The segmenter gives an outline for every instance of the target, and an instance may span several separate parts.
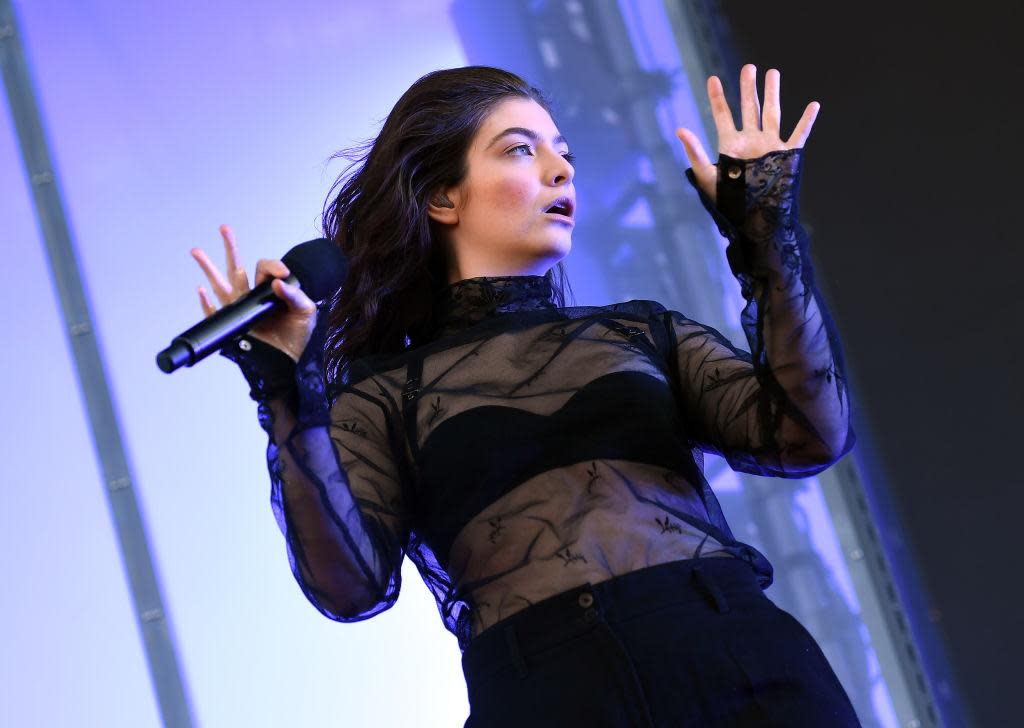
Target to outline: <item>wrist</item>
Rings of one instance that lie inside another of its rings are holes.
[[[220,349],[220,354],[238,365],[250,387],[250,397],[257,401],[285,395],[295,388],[296,361],[286,352],[250,334],[244,334],[229,341]]]

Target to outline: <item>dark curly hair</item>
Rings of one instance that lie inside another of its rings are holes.
[[[335,153],[329,159],[342,157],[351,161],[332,186],[323,213],[323,235],[338,244],[350,263],[346,281],[330,301],[324,348],[324,370],[331,382],[344,382],[350,362],[365,355],[393,353],[423,343],[431,327],[431,303],[436,292],[447,285],[447,251],[440,231],[427,212],[430,197],[445,188],[460,184],[468,173],[467,156],[472,139],[492,109],[509,97],[533,99],[550,113],[552,105],[544,93],[510,71],[486,66],[470,66],[433,71],[419,78],[397,101],[376,137]],[[546,272],[558,305],[565,305],[566,276],[562,261]],[[329,196],[340,186],[332,201]]]

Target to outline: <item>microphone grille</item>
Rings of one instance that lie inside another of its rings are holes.
[[[298,280],[302,289],[311,300],[318,302],[333,296],[343,283],[349,268],[347,258],[336,244],[324,237],[297,244],[282,257],[282,261]]]

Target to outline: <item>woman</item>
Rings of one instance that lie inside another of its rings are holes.
[[[736,131],[718,78],[707,81],[721,146],[718,166],[711,164],[692,131],[677,131],[692,164],[686,175],[729,242],[728,259],[748,302],[742,318],[752,353],[736,349],[716,331],[652,301],[637,300],[604,306],[565,306],[562,260],[570,251],[575,212],[572,157],[542,93],[511,73],[485,66],[443,70],[423,76],[403,95],[324,211],[324,231],[349,257],[349,276],[333,299],[318,306],[293,285],[271,284],[289,308],[221,351],[243,369],[267,433],[273,509],[286,540],[292,572],[312,605],[334,621],[364,620],[392,606],[399,592],[401,559],[408,554],[435,596],[443,621],[459,640],[471,711],[467,726],[567,726],[858,725],[849,700],[814,640],[798,622],[763,595],[773,571],[763,554],[735,539],[703,474],[703,451],[721,454],[737,471],[798,478],[822,471],[854,445],[839,343],[813,288],[806,236],[795,216],[801,152],[818,107],[810,103],[788,141],[779,139],[779,72],[768,70],[762,129],[752,64],[741,70],[743,130]],[[192,251],[223,305],[250,289],[231,231],[221,227],[229,267],[224,277],[199,248]],[[260,260],[255,282],[289,274],[280,260]],[[207,316],[216,308],[202,287],[199,298]]]

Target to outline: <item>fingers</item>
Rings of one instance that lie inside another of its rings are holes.
[[[222,305],[227,305],[249,290],[248,276],[241,262],[233,232],[228,225],[221,225],[219,229],[224,242],[227,262],[227,275],[222,274],[202,249],[198,248],[191,249],[190,253],[204,271],[215,295]]]
[[[676,134],[682,143],[685,151],[690,161],[691,167],[695,168],[711,164],[709,159],[700,141],[693,132],[683,127],[676,129]]]
[[[222,224],[219,228],[225,247],[227,266],[227,276],[237,293],[248,292],[249,285],[246,271],[241,261],[233,232],[228,225]]]
[[[257,263],[255,275],[255,284],[259,285],[270,278],[286,278],[290,273],[289,269],[279,260],[267,259],[260,259]]]
[[[233,300],[233,291],[231,286],[204,252],[199,248],[192,248],[190,252],[192,256],[198,263],[206,275],[215,294],[222,304],[226,305]]]
[[[272,289],[277,296],[283,299],[291,310],[298,313],[311,314],[315,313],[316,309],[316,305],[301,289],[298,285],[289,284],[277,277],[271,284]]]
[[[747,64],[742,67],[740,75],[741,109],[743,130],[760,130],[760,108],[756,86],[757,74],[756,67],[752,64]]]
[[[745,64],[740,71],[740,93],[742,132],[763,131],[769,138],[780,138],[781,116],[781,106],[780,91],[781,75],[778,69],[771,68],[766,72],[764,84],[765,103],[763,115],[757,91],[757,70],[755,64]],[[719,143],[722,148],[727,148],[729,137],[735,141],[736,129],[718,77],[710,76],[707,84],[712,113],[719,133]],[[803,148],[820,108],[819,102],[811,102],[805,109],[791,136],[783,145],[786,149]],[[677,129],[677,133],[693,163],[699,144],[693,135]],[[763,146],[764,140],[754,144],[755,136],[747,137],[746,146]]]
[[[206,318],[210,316],[217,310],[209,299],[206,290],[201,286],[197,288],[201,307]]]
[[[780,73],[778,69],[770,68],[766,73],[764,85],[765,98],[762,119],[762,129],[766,132],[770,132],[779,137],[781,120],[780,81]]]
[[[719,139],[736,133],[733,117],[726,100],[720,79],[716,76],[709,76],[707,83],[707,88],[712,114],[718,133]]]
[[[789,139],[785,142],[786,148],[803,148],[814,122],[820,109],[820,104],[815,101],[808,104]]]
[[[214,293],[222,305],[228,305],[249,292],[248,278],[240,257],[234,234],[230,227],[225,224],[218,228],[224,242],[228,273],[226,278],[201,248],[191,248],[190,253],[204,271]],[[271,284],[271,290],[284,301],[290,310],[303,315],[303,319],[316,314],[316,305],[301,289],[297,284],[289,284],[282,280],[290,275],[288,267],[280,260],[262,259],[257,262],[255,275],[257,286],[269,279],[274,279]],[[206,288],[199,285],[197,291],[204,316],[208,318],[218,311]]]
[[[222,274],[202,249],[192,248],[190,253],[204,271],[214,293],[222,305],[228,305],[249,291],[248,277],[242,264],[234,234],[230,227],[225,224],[218,227],[224,242],[228,271],[228,278]],[[288,268],[281,260],[261,259],[256,266],[255,281],[258,285],[269,279],[275,279],[271,284],[271,289],[295,312],[306,314],[316,313],[316,304],[296,285],[288,284],[281,280],[291,275]],[[217,311],[205,287],[199,286],[197,290],[204,315],[208,317]]]

